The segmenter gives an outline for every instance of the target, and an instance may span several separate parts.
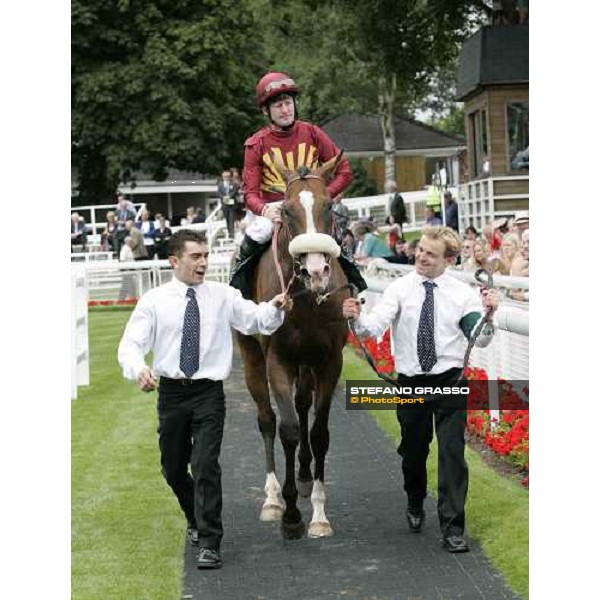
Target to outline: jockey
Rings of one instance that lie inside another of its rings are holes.
[[[240,290],[245,298],[250,298],[253,268],[270,243],[274,223],[281,222],[280,207],[286,188],[285,182],[274,166],[274,159],[278,159],[290,169],[295,171],[301,166],[316,168],[341,152],[326,133],[318,127],[307,122],[298,120],[297,98],[300,92],[295,82],[285,73],[271,72],[263,76],[256,86],[257,105],[271,122],[245,141],[243,177],[246,207],[253,213],[240,247],[240,251],[233,269],[230,285]],[[353,179],[348,159],[342,158],[331,181],[327,187],[330,197],[334,198],[343,192]],[[339,260],[349,282],[357,286],[360,292],[367,288],[366,284],[354,262],[351,254],[346,256],[340,253]],[[346,252],[344,244],[341,253]]]

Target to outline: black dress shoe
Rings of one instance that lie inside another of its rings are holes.
[[[199,541],[199,534],[197,528],[193,526],[189,525],[188,525],[186,533],[189,541],[191,545],[196,546],[198,545]]]
[[[460,553],[469,552],[469,548],[468,544],[465,539],[461,536],[457,535],[451,535],[443,538],[443,546],[451,553]]]
[[[201,548],[198,556],[197,563],[197,567],[200,569],[217,569],[222,567],[222,560],[219,552],[216,550],[208,548]]]
[[[425,513],[423,509],[409,508],[408,507],[406,511],[406,515],[409,528],[412,532],[417,533],[421,531],[425,518]]]

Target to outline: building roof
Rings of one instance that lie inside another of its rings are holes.
[[[328,120],[320,127],[332,138],[335,143],[347,153],[354,153],[383,152],[383,139],[378,116],[355,113],[345,113]],[[410,150],[464,147],[465,143],[464,137],[449,134],[415,120],[404,117],[397,117],[395,121],[396,151]]]
[[[529,29],[528,24],[503,26],[484,26],[463,43],[460,54],[457,89],[457,99],[462,101],[472,94],[485,86],[498,85],[528,84],[529,78]]]

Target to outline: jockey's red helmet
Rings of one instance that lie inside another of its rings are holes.
[[[256,87],[256,94],[258,106],[261,108],[271,99],[281,94],[285,93],[294,96],[299,95],[300,91],[293,79],[287,74],[279,72],[269,72],[261,78]]]

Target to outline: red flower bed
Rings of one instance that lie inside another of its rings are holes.
[[[490,416],[489,410],[469,410],[467,418],[467,431],[476,436],[499,456],[521,469],[523,473],[522,486],[529,488],[529,410],[503,410],[499,412],[499,420]],[[390,339],[390,330],[388,329],[380,342],[373,338],[369,338],[362,342],[375,361],[379,370],[384,373],[389,374],[394,372],[394,361],[391,354]],[[486,371],[475,367],[469,367],[465,373],[467,379],[484,381],[488,379]],[[355,337],[351,332],[348,341],[349,345],[362,357],[362,353]]]
[[[88,300],[88,307],[101,306],[126,306],[130,305],[133,306],[137,304],[138,298],[131,298],[124,300]]]
[[[373,358],[379,371],[388,375],[395,372],[394,360],[391,353],[390,331],[388,328],[379,344],[375,338],[369,338],[361,340],[365,348]],[[348,343],[362,359],[363,355],[358,341],[352,332],[349,333]]]
[[[529,487],[529,410],[499,410],[499,419],[491,416],[489,410],[474,410],[468,412],[467,421],[467,428],[468,432],[478,437],[499,456],[504,458],[522,471],[523,475],[521,482],[524,487]],[[467,379],[478,380],[487,379],[487,375],[483,369],[469,368],[466,374]]]

